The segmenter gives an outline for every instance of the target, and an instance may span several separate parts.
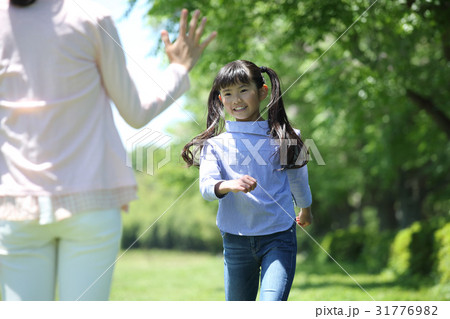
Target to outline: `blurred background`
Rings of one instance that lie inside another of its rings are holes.
[[[377,299],[429,299],[450,300],[450,50],[450,2],[439,0],[320,0],[237,1],[233,0],[162,0],[144,1],[124,0],[125,10],[145,12],[139,19],[159,38],[159,30],[166,29],[176,38],[180,9],[199,9],[208,19],[206,34],[216,29],[218,37],[207,49],[199,63],[191,73],[191,89],[183,101],[183,109],[171,107],[171,118],[180,117],[177,121],[154,120],[149,127],[166,123],[163,130],[171,136],[170,161],[151,175],[136,170],[139,187],[139,200],[132,203],[129,214],[124,216],[123,249],[171,249],[188,252],[194,251],[220,255],[222,248],[220,234],[214,222],[218,202],[205,202],[199,193],[197,168],[186,168],[179,155],[184,144],[205,129],[207,97],[213,80],[219,69],[231,60],[244,59],[275,69],[283,82],[283,98],[291,124],[302,131],[303,138],[312,140],[318,151],[314,152],[308,165],[313,201],[314,224],[306,230],[317,242],[298,228],[300,266],[303,276],[341,271],[320,247],[318,243],[339,263],[358,273],[367,274],[366,284],[377,291]],[[354,295],[336,297],[330,292],[316,295],[312,292],[297,298],[324,299],[355,299]],[[386,289],[400,286],[420,293],[411,295],[386,294]],[[165,64],[162,43],[145,49]],[[294,289],[320,288],[324,285],[299,283]],[[161,149],[154,161],[165,157],[166,151]],[[323,159],[325,165],[320,165],[317,154]]]

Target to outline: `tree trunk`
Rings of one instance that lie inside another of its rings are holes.
[[[414,222],[422,218],[422,205],[426,195],[425,184],[425,180],[416,170],[400,171],[399,188],[399,209],[401,214],[400,221],[400,227],[405,228],[409,226]]]
[[[396,198],[394,193],[391,189],[387,190],[375,189],[368,189],[365,193],[363,201],[362,206],[368,206],[375,207],[377,211],[377,216],[379,220],[379,231],[388,230],[393,230],[397,229],[399,224],[396,215],[395,205],[396,203]]]
[[[377,202],[377,207],[380,224],[380,230],[395,230],[398,226],[398,222],[395,215],[395,199],[392,195],[392,193],[386,194]]]
[[[427,112],[428,114],[435,122],[447,135],[450,139],[450,119],[445,113],[435,106],[434,102],[430,98],[422,96],[414,91],[407,89],[407,96],[421,109]]]

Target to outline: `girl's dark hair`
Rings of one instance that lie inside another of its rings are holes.
[[[24,7],[32,4],[37,0],[10,0],[10,3],[14,5]]]
[[[307,162],[307,149],[301,139],[295,132],[288,120],[285,110],[281,92],[280,81],[276,73],[273,69],[266,67],[259,67],[250,61],[242,60],[237,60],[227,64],[221,68],[213,83],[208,100],[207,129],[184,146],[182,153],[182,157],[188,166],[199,166],[199,155],[203,146],[203,142],[223,132],[225,115],[224,106],[219,98],[220,90],[227,87],[238,84],[247,84],[254,83],[259,90],[265,83],[262,73],[267,73],[271,82],[271,99],[267,106],[268,114],[269,134],[275,139],[279,141],[280,149],[280,157],[282,168],[298,168],[304,166]]]

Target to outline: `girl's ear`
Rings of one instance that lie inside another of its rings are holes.
[[[218,97],[221,102],[222,102],[222,98],[220,94],[219,93]]]
[[[259,90],[260,101],[264,100],[267,97],[268,93],[268,86],[265,84],[263,84],[263,85]]]

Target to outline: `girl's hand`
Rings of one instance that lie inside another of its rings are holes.
[[[203,33],[206,22],[206,17],[203,18],[199,27],[197,27],[200,11],[196,10],[190,22],[188,32],[186,35],[188,10],[184,9],[181,11],[179,36],[172,44],[169,38],[168,32],[164,29],[161,33],[161,38],[164,43],[167,56],[168,56],[170,63],[177,63],[185,66],[189,71],[193,68],[203,51],[214,38],[216,37],[217,33],[213,32],[200,44],[200,39]]]
[[[216,195],[224,195],[230,192],[236,193],[237,192],[242,192],[247,193],[254,190],[257,185],[256,179],[248,175],[244,175],[238,179],[225,181],[217,183],[215,187],[215,191]]]
[[[311,211],[311,207],[306,207],[308,208],[302,208],[298,215],[296,219],[297,224],[303,227],[309,226],[312,222],[313,218]]]

